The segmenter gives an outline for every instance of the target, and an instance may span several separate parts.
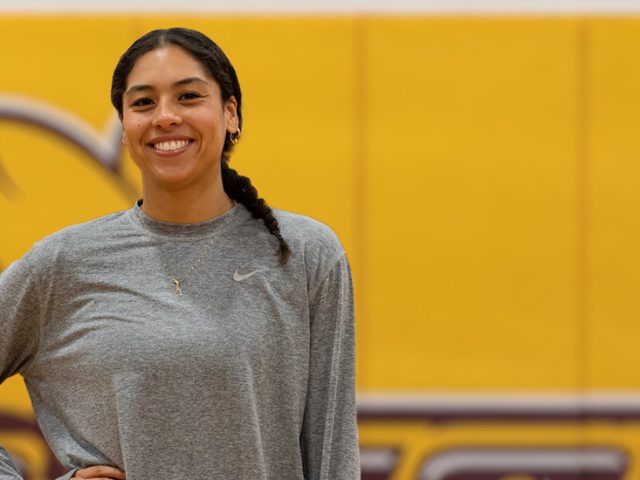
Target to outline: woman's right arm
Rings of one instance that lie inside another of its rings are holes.
[[[7,269],[0,273],[0,383],[9,377],[23,371],[35,357],[39,344],[41,332],[41,319],[37,281],[31,270],[29,254],[10,265]],[[0,480],[13,480],[22,478],[7,452],[0,445]]]
[[[21,259],[13,263],[4,271],[0,273],[0,383],[10,376],[24,372],[37,354],[43,328],[45,315],[41,304],[42,294],[40,284],[42,280],[36,272],[44,269],[33,267],[35,252],[32,250]],[[98,480],[103,479],[124,480],[124,472],[113,467],[97,465],[82,469],[72,470],[58,480]],[[20,473],[7,452],[0,445],[0,480],[22,480]]]

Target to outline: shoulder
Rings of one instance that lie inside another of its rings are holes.
[[[95,246],[103,245],[107,242],[109,237],[127,225],[127,211],[119,211],[88,221],[68,226],[49,235],[35,243],[26,256],[35,264],[45,264],[53,262],[61,256],[66,254],[81,253]]]
[[[104,235],[118,230],[118,226],[126,226],[127,222],[126,217],[129,212],[125,210],[113,213],[81,223],[68,226],[44,238],[34,245],[45,249],[61,245],[78,244],[97,237],[103,237]]]
[[[333,272],[341,269],[343,265],[348,265],[344,249],[336,234],[329,226],[311,217],[281,210],[274,210],[274,214],[279,223],[282,236],[288,243],[292,253],[289,261],[290,265],[300,265],[306,273],[309,292],[315,291],[324,280]]]
[[[111,214],[86,222],[66,227],[39,240],[20,258],[9,265],[7,269],[1,272],[3,276],[12,275],[20,276],[24,281],[29,278],[38,283],[42,283],[55,277],[59,271],[72,263],[80,263],[84,261],[109,242],[107,232],[113,229],[113,223],[122,222],[126,215],[126,211]]]
[[[303,250],[307,254],[320,254],[323,256],[336,259],[344,255],[344,249],[336,233],[327,225],[311,217],[291,212],[280,210],[274,210],[274,214],[279,224],[282,235],[292,248],[298,248]]]

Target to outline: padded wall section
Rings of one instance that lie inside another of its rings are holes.
[[[131,39],[133,21],[123,19],[77,18],[2,18],[0,22],[0,51],[6,66],[0,76],[0,93],[3,111],[7,111],[9,99],[15,103],[15,116],[0,118],[0,164],[3,173],[0,182],[0,213],[3,225],[0,240],[0,267],[21,256],[36,240],[67,225],[97,217],[133,205],[134,197],[131,191],[101,163],[62,131],[71,130],[79,134],[75,140],[81,140],[101,154],[106,154],[108,144],[120,149],[118,122],[109,101],[111,74],[116,61]]]
[[[640,231],[640,113],[640,64],[637,60],[637,52],[640,48],[640,19],[596,19],[590,22],[587,50],[589,70],[587,80],[587,136],[589,149],[587,238],[588,248],[587,292],[589,300],[587,332],[587,361],[585,365],[589,387],[593,389],[636,389],[640,387],[638,368],[640,364],[640,350],[637,345],[639,336],[640,300],[638,286]]]
[[[393,19],[371,19],[366,26],[365,56],[367,193],[366,202],[367,292],[366,349],[376,354],[369,356],[364,385],[381,389],[572,389],[578,386],[577,250],[579,213],[578,190],[578,24],[572,20],[542,19]]]

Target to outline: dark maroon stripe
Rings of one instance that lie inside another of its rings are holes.
[[[490,421],[497,422],[534,421],[569,422],[599,420],[618,422],[640,421],[640,410],[610,410],[604,409],[596,411],[582,412],[562,412],[516,411],[503,412],[499,411],[480,412],[468,411],[439,411],[411,410],[394,411],[390,409],[379,410],[367,409],[358,413],[358,421],[365,422],[379,420],[410,421],[427,421],[432,423],[458,421]]]
[[[40,434],[40,430],[36,422],[30,420],[26,420],[21,418],[0,413],[0,430],[18,431],[28,431]]]
[[[363,471],[361,476],[361,480],[386,480],[390,479],[390,472],[389,474],[380,472],[369,472]]]
[[[459,472],[453,475],[442,477],[442,480],[502,480],[508,475],[529,475],[535,480],[623,480],[624,474],[605,472],[574,473],[560,472],[516,472],[497,471],[493,472],[485,472],[481,473],[467,472]]]

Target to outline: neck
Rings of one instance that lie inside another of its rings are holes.
[[[224,191],[220,182],[216,185],[211,185],[203,191],[191,189],[160,189],[145,185],[143,180],[143,202],[142,209],[145,214],[156,220],[172,223],[196,223],[206,221],[216,217],[230,210],[234,204]]]

